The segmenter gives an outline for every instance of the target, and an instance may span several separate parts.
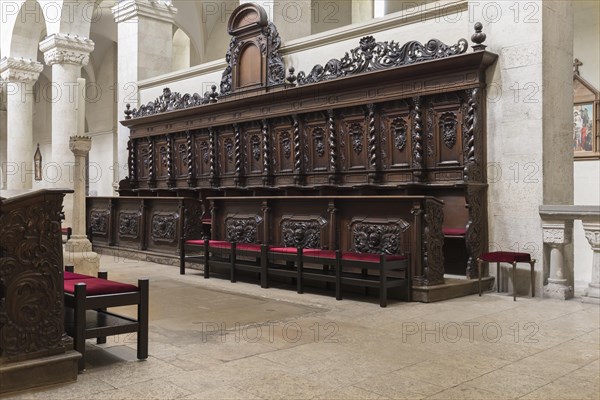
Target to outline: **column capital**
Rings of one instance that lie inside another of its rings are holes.
[[[176,7],[173,6],[171,0],[122,0],[115,5],[112,9],[113,17],[117,23],[125,22],[133,18],[142,16],[172,23],[175,15],[178,11]]]
[[[600,251],[600,222],[596,221],[586,221],[584,218],[583,223],[583,227],[585,236],[589,243],[592,248],[592,250],[597,252]]]
[[[36,82],[43,69],[43,64],[39,62],[29,59],[5,57],[0,60],[0,77],[7,82],[20,82],[32,84]]]
[[[73,152],[75,156],[85,156],[90,151],[92,143],[91,137],[87,136],[71,136],[69,142],[69,149]]]
[[[89,61],[89,54],[93,51],[95,44],[91,39],[74,35],[58,33],[48,36],[39,43],[39,48],[44,54],[45,63],[50,66],[56,64],[72,64],[82,66],[86,66]]]
[[[543,233],[543,243],[551,245],[555,245],[566,244],[571,242],[572,238],[573,220],[565,220],[563,221],[543,221],[542,225]]]

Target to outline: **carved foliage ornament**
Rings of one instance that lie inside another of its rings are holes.
[[[400,254],[401,233],[405,231],[410,226],[404,219],[397,222],[391,223],[366,223],[361,222],[353,224],[352,229],[353,244],[355,251],[363,253],[382,254]]]
[[[376,42],[372,36],[367,36],[360,39],[359,46],[347,52],[342,59],[331,59],[323,66],[319,64],[314,67],[309,74],[302,72],[298,73],[297,80],[299,86],[356,74],[431,60],[448,57],[454,55],[465,53],[469,46],[465,39],[460,39],[457,44],[449,46],[436,39],[431,39],[424,45],[417,41],[410,41],[401,46],[396,42]]]
[[[229,161],[233,161],[234,153],[234,144],[232,139],[231,138],[227,138],[224,142],[224,145],[227,158]]]
[[[397,117],[392,120],[391,126],[391,130],[393,135],[394,141],[394,146],[400,151],[404,150],[406,146],[407,140],[407,131],[408,127],[407,123],[405,119],[400,117]]]
[[[226,237],[228,241],[239,243],[256,243],[258,235],[257,236],[258,225],[262,222],[262,218],[257,215],[243,218],[230,217],[226,219]]]
[[[209,146],[207,142],[206,141],[202,141],[200,144],[200,150],[202,161],[206,164],[208,164],[210,160],[209,150]]]
[[[253,135],[251,139],[251,144],[252,150],[251,148],[252,153],[252,157],[257,161],[259,161],[261,156],[261,143],[260,139],[257,135]]]
[[[90,215],[90,224],[93,234],[106,235],[108,231],[108,221],[110,213],[108,210],[91,210]]]
[[[446,112],[441,114],[439,118],[439,133],[440,133],[444,143],[449,149],[452,149],[456,143],[457,139],[457,117],[456,113],[452,112]]]
[[[356,154],[361,154],[363,147],[363,126],[358,123],[351,123],[348,128],[348,135],[352,144],[352,147]]]
[[[129,111],[130,115],[135,118],[171,111],[188,108],[209,103],[216,101],[217,94],[215,90],[216,86],[212,85],[212,92],[206,91],[202,97],[197,93],[192,94],[187,93],[182,95],[180,92],[172,92],[168,87],[163,89],[163,94],[153,101],[148,102],[146,105],[141,105],[139,109],[134,109]],[[125,115],[129,115],[127,111]]]
[[[322,218],[316,218],[318,219],[296,220],[283,220],[281,224],[281,230],[284,247],[320,248],[321,245],[320,234],[322,226],[328,222]]]
[[[154,241],[162,241],[171,242],[175,241],[176,235],[176,228],[178,219],[178,215],[175,213],[168,214],[156,214],[152,216],[151,225],[151,236]]]
[[[139,234],[139,212],[121,212],[119,215],[119,236],[124,237],[137,238]]]
[[[281,149],[283,150],[284,158],[289,159],[291,155],[291,136],[289,132],[285,131],[280,135]]]
[[[313,129],[312,133],[314,142],[314,148],[316,153],[319,157],[323,157],[324,155],[325,150],[324,137],[324,131],[322,128],[318,127],[314,129]]]

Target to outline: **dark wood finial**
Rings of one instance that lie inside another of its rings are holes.
[[[481,22],[476,22],[474,26],[475,32],[471,37],[472,42],[476,44],[475,45],[471,47],[476,51],[484,51],[487,46],[482,44],[486,39],[486,34],[482,32],[483,26]]]
[[[133,113],[132,109],[131,111],[131,106],[128,102],[126,105],[126,110],[124,111],[125,115],[125,119],[128,120],[132,118],[131,116]]]
[[[580,75],[579,67],[584,64],[577,58],[575,58],[573,64],[573,71],[577,76],[581,76]]]
[[[294,74],[295,70],[295,68],[293,67],[288,68],[289,74],[286,78],[286,80],[290,86],[295,86],[295,82],[297,79],[296,75]]]

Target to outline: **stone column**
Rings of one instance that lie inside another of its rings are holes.
[[[565,268],[563,249],[565,245],[571,242],[573,222],[572,220],[566,220],[564,221],[544,221],[542,225],[544,246],[550,248],[549,265],[550,263],[550,275],[548,279],[548,283],[544,286],[544,296],[554,298],[565,300],[569,299],[573,297],[573,287],[569,285],[569,281],[567,278],[567,272]]]
[[[94,50],[94,42],[87,38],[58,33],[46,37],[40,44],[39,49],[43,52],[46,64],[52,66],[52,147],[51,164],[45,163],[46,179],[51,186],[58,188],[71,188],[73,184],[73,172],[74,160],[69,148],[69,137],[77,135],[77,80],[81,75],[81,68],[89,63],[89,54]],[[72,218],[72,208],[73,200],[72,195],[66,195],[64,203],[65,217],[65,224],[70,225]]]
[[[76,272],[88,275],[96,276],[99,268],[99,258],[97,254],[92,251],[92,244],[88,239],[86,233],[86,208],[85,201],[86,195],[85,188],[86,184],[85,179],[85,174],[86,164],[85,159],[91,148],[91,138],[84,136],[71,136],[69,142],[69,148],[73,152],[75,161],[73,168],[74,195],[72,215],[72,233],[71,238],[66,242],[64,254],[65,264],[73,265]]]
[[[7,84],[7,128],[7,139],[6,146],[11,149],[6,154],[6,165],[7,189],[32,189],[33,164],[33,107],[34,100],[33,87],[43,69],[43,65],[37,61],[12,58],[3,58],[0,62],[0,75]]]
[[[150,78],[171,72],[172,68],[172,56],[173,22],[177,9],[173,7],[170,1],[160,0],[121,0],[112,9],[113,15],[118,27],[118,80],[119,84],[118,93],[117,117],[119,121],[125,118],[124,110],[128,102],[133,109],[139,107],[139,96],[137,86],[138,81]],[[115,168],[115,185],[128,174],[128,151],[129,129],[118,123],[117,158]]]
[[[595,220],[591,220],[582,219],[583,225],[586,238],[591,246],[593,251],[592,278],[582,298],[582,302],[600,304],[600,221],[596,218]]]

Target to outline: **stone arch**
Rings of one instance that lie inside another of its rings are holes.
[[[2,55],[8,57],[37,60],[39,41],[47,31],[47,25],[43,10],[38,0],[27,0],[20,4],[16,2],[6,3],[2,6],[2,12],[7,20],[2,22]]]
[[[176,71],[189,68],[191,65],[191,52],[192,50],[190,37],[186,33],[183,29],[174,27],[173,44],[172,71]]]

